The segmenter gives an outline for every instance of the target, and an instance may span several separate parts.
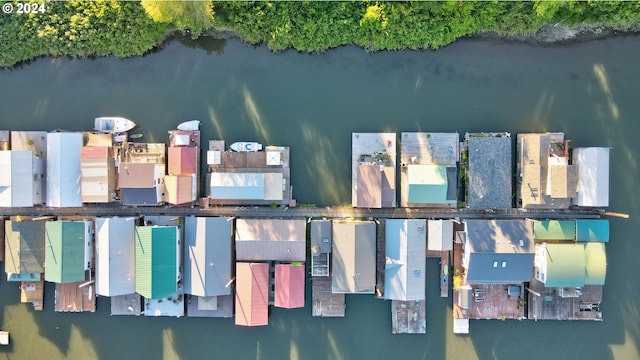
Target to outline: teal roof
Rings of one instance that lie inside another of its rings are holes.
[[[607,265],[605,244],[601,242],[587,242],[585,245],[586,270],[585,279],[585,285],[604,285],[606,276],[606,265]]]
[[[84,260],[85,253],[84,236],[85,226],[84,222],[64,221],[47,221],[45,227],[45,280],[57,283],[66,283],[86,280],[84,272],[85,267]]]
[[[609,242],[609,220],[576,220],[577,236],[577,241],[590,241]]]
[[[456,199],[448,199],[448,186],[447,165],[409,165],[408,176],[408,202],[416,204],[456,204]]]
[[[135,230],[135,291],[146,298],[154,299],[166,297],[176,291],[176,284],[177,280],[176,275],[177,250],[176,227],[168,226],[155,226],[151,227],[137,226]]]
[[[606,274],[606,253],[604,243],[594,242],[587,243],[559,244],[553,244],[549,243],[545,244],[546,249],[547,265],[545,284],[546,287],[580,287],[586,285],[604,285]]]
[[[547,220],[545,221],[534,221],[534,238],[537,240],[575,240],[575,221],[571,220]]]

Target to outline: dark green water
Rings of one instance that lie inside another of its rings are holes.
[[[11,332],[12,346],[0,348],[0,354],[17,359],[61,358],[140,359],[180,358],[197,359],[424,359],[640,359],[640,291],[635,268],[640,248],[638,237],[640,203],[637,188],[640,123],[640,36],[630,36],[552,47],[482,41],[463,41],[434,52],[396,52],[369,54],[350,46],[314,56],[292,52],[274,54],[262,47],[252,48],[232,40],[223,47],[221,43],[172,42],[159,52],[143,57],[121,60],[111,58],[75,60],[43,58],[11,71],[0,71],[0,128],[15,130],[91,130],[94,116],[121,115],[137,121],[146,141],[167,141],[167,131],[183,120],[201,119],[204,139],[251,140],[291,147],[292,181],[298,202],[322,205],[350,203],[350,133],[354,131],[500,131],[519,132],[564,131],[574,146],[611,146],[611,210],[631,214],[631,220],[611,219],[611,241],[608,245],[608,271],[603,304],[604,322],[472,321],[470,336],[453,336],[450,299],[440,299],[438,287],[427,287],[427,335],[391,335],[389,303],[366,296],[348,295],[346,319],[312,319],[310,307],[294,310],[273,309],[268,328],[235,328],[232,320],[110,317],[108,299],[100,298],[96,314],[60,314],[53,312],[53,287],[47,287],[45,311],[36,312],[20,302],[17,286],[0,279],[0,328]],[[428,284],[438,284],[438,261],[428,260]]]

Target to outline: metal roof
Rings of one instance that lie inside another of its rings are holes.
[[[575,240],[576,236],[576,222],[573,220],[546,220],[542,221],[534,221],[534,238],[537,240]]]
[[[113,157],[111,156],[110,148],[105,146],[98,147],[83,147],[81,150],[81,193],[83,202],[110,202],[115,188],[115,167]]]
[[[231,261],[232,255],[231,235],[233,222],[231,218],[221,217],[192,217],[185,217],[184,264],[184,292],[188,294],[205,297],[231,294],[231,287],[227,286],[231,278],[232,265]]]
[[[372,222],[354,222],[334,221],[332,228],[332,292],[337,293],[374,293],[376,281],[376,224]]]
[[[191,175],[197,173],[197,147],[187,146],[182,146],[178,147],[168,147],[168,173],[171,175]]]
[[[28,273],[37,274],[44,272],[45,251],[45,221],[8,221],[4,223],[5,229],[5,256],[4,260],[6,273],[24,274]]]
[[[116,217],[110,218],[95,218],[96,230],[95,234],[96,262],[95,274],[96,276],[96,294],[104,296],[115,296],[133,294],[135,291],[135,239],[134,231],[136,218]]]
[[[577,231],[576,240],[579,241],[593,241],[608,242],[610,234],[609,227],[609,220],[605,219],[600,220],[584,219],[577,219],[576,222],[576,233]]]
[[[304,307],[305,299],[305,264],[299,264],[295,265],[291,264],[275,264],[275,300],[274,304],[276,307],[289,308],[300,308]]]
[[[19,151],[13,150],[11,151],[0,151],[0,182],[0,207],[30,207],[34,205],[34,184],[33,151]]]
[[[384,295],[385,299],[406,301],[411,300],[421,300],[425,298],[426,249],[426,219],[385,219],[385,255],[386,259],[385,270],[385,283]]]
[[[606,274],[606,257],[605,244],[601,242],[588,242],[586,243],[560,244],[556,243],[547,243],[537,245],[538,249],[536,262],[539,268],[538,271],[544,272],[544,283],[546,287],[581,287],[585,285],[604,285]]]
[[[192,202],[197,199],[196,188],[196,179],[195,175],[167,175],[164,177],[165,189],[165,199],[168,204],[184,204]]]
[[[242,263],[240,262],[236,264],[236,293],[235,316],[235,324],[243,326],[259,326],[268,325],[269,270],[269,265],[266,263]]]
[[[354,205],[358,207],[377,208],[382,208],[382,173],[380,165],[366,164],[359,164],[357,168],[357,204]]]
[[[55,133],[47,133],[47,158],[46,169],[47,173],[46,186],[46,205],[50,207],[82,207],[81,188],[80,154],[84,136],[80,133],[73,133],[57,132]]]
[[[578,181],[577,192],[575,200],[576,205],[582,206],[605,207],[609,206],[609,148],[597,147],[591,147],[587,148],[575,148],[573,151],[573,163],[578,166]]]
[[[65,283],[85,280],[85,223],[82,221],[47,221],[45,227],[45,280],[57,283]]]
[[[267,260],[282,261],[306,261],[306,221],[302,219],[237,219],[235,233],[236,260],[244,261],[263,261]]]
[[[118,188],[152,188],[156,186],[156,178],[160,168],[164,166],[161,164],[151,163],[122,162],[119,167],[118,182]]]
[[[453,250],[453,222],[449,220],[428,220],[428,230],[427,245],[429,250],[438,251],[448,251]]]
[[[177,228],[173,226],[136,226],[135,231],[135,291],[146,298],[155,299],[162,298],[175,292],[177,287]]]
[[[492,137],[472,137],[468,140],[468,196],[467,203],[469,208],[480,209],[512,208],[512,150],[510,137]]]
[[[235,200],[261,200],[265,199],[265,173],[237,173],[211,172],[210,189],[210,195],[212,199]]]

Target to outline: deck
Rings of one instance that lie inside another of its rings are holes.
[[[201,301],[203,298],[197,296],[185,295],[187,298],[187,317],[200,317],[223,318],[229,318],[233,317],[233,310],[235,297],[232,295],[217,296],[215,302],[215,306],[211,306],[211,301]]]
[[[392,334],[422,334],[426,333],[426,311],[425,300],[409,301],[404,301],[392,300],[391,303],[392,325]]]
[[[376,226],[377,227],[376,231],[377,231],[376,235],[377,239],[376,244],[377,248],[376,253],[376,289],[375,293],[377,298],[384,298],[385,286],[385,278],[386,256],[385,247],[386,225],[386,221],[379,221]]]
[[[602,321],[602,314],[600,310],[600,304],[602,300],[603,286],[594,286],[586,285],[576,293],[574,288],[574,295],[579,295],[575,297],[561,297],[559,293],[559,288],[545,288],[543,284],[535,280],[530,283],[528,294],[528,310],[530,319],[539,320],[589,320]]]
[[[43,310],[44,300],[44,280],[42,280],[33,282],[29,281],[21,282],[20,288],[21,298],[21,303],[32,303],[34,310],[39,311]]]
[[[142,314],[142,297],[137,294],[130,294],[126,295],[114,296],[110,297],[111,303],[111,315],[125,315],[132,316],[130,315],[138,316]]]
[[[96,306],[96,301],[94,291],[93,284],[81,287],[79,286],[86,282],[70,282],[72,283],[56,284],[55,307],[55,311],[60,312],[95,312]]]
[[[345,294],[336,294],[332,293],[332,279],[330,275],[329,277],[316,277],[312,278],[312,317],[344,317],[346,304],[345,301]]]

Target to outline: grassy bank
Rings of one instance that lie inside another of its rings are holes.
[[[272,50],[296,49],[300,51],[321,51],[342,45],[355,44],[368,50],[433,49],[449,44],[459,38],[481,32],[492,32],[507,36],[525,35],[533,33],[545,24],[561,24],[565,26],[577,26],[583,24],[595,24],[619,30],[633,29],[640,24],[640,2],[599,1],[595,2],[553,2],[549,1],[523,2],[508,1],[502,2],[314,2],[229,2],[165,3],[157,1],[129,2],[103,1],[69,1],[65,2],[47,2],[45,14],[15,14],[0,16],[0,66],[9,66],[41,55],[96,56],[111,54],[122,57],[142,54],[161,43],[168,31],[173,29],[190,30],[193,38],[208,30],[223,30],[235,34],[244,41],[253,44],[264,43]]]

